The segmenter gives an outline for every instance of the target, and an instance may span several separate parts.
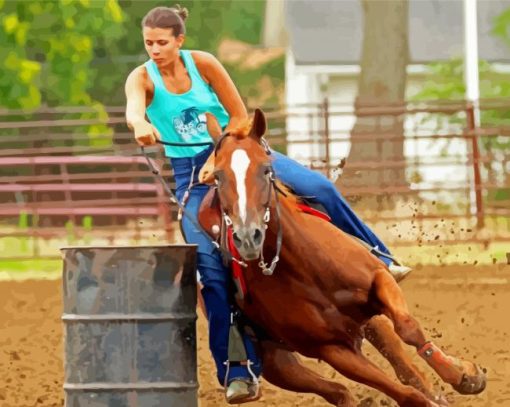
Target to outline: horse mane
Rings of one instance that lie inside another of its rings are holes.
[[[276,184],[278,189],[282,191],[285,195],[284,196],[280,195],[279,200],[287,205],[291,209],[298,212],[302,211],[298,205],[303,203],[302,199],[298,196],[287,186],[283,183],[277,179]]]
[[[253,118],[247,118],[241,122],[235,127],[231,130],[229,131],[229,135],[236,137],[238,139],[243,139],[247,138],[249,134],[252,127],[253,122]]]

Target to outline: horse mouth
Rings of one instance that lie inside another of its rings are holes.
[[[260,250],[252,250],[246,251],[242,250],[241,252],[240,250],[240,254],[243,259],[247,261],[250,261],[258,259],[260,256]]]

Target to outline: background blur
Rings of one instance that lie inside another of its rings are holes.
[[[510,0],[478,1],[479,100],[466,100],[464,80],[464,40],[463,1],[407,0],[390,1],[346,0],[339,1],[285,0],[252,1],[219,0],[215,1],[179,1],[188,11],[186,48],[210,51],[224,63],[250,109],[260,106],[267,112],[270,122],[269,141],[272,146],[333,179],[358,212],[403,260],[415,264],[488,264],[504,262],[510,236],[510,30]],[[7,278],[59,275],[60,259],[58,248],[66,245],[180,242],[181,238],[175,219],[175,210],[149,170],[124,122],[124,82],[130,70],[146,61],[140,29],[141,18],[155,5],[173,6],[174,2],[109,0],[11,1],[0,0],[0,253],[0,274]],[[172,184],[172,177],[160,149],[151,152]],[[348,158],[342,177],[335,180],[342,157]]]

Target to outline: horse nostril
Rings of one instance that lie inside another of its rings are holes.
[[[239,247],[240,245],[241,247],[241,240],[238,236],[236,232],[233,232],[233,238],[235,245]]]
[[[260,230],[261,229],[256,229],[253,236],[253,240],[256,245],[259,245],[261,243],[262,239],[262,234]]]

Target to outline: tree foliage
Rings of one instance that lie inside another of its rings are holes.
[[[88,91],[91,83],[90,64],[94,56],[94,47],[98,41],[109,47],[124,34],[124,15],[116,0],[82,0],[78,1],[66,0],[44,2],[36,1],[7,1],[0,4],[1,17],[0,38],[3,45],[0,51],[0,90],[3,96],[1,100],[2,106],[12,108],[36,108],[43,104],[50,106],[67,105],[80,105],[93,106],[98,103],[92,99]]]

